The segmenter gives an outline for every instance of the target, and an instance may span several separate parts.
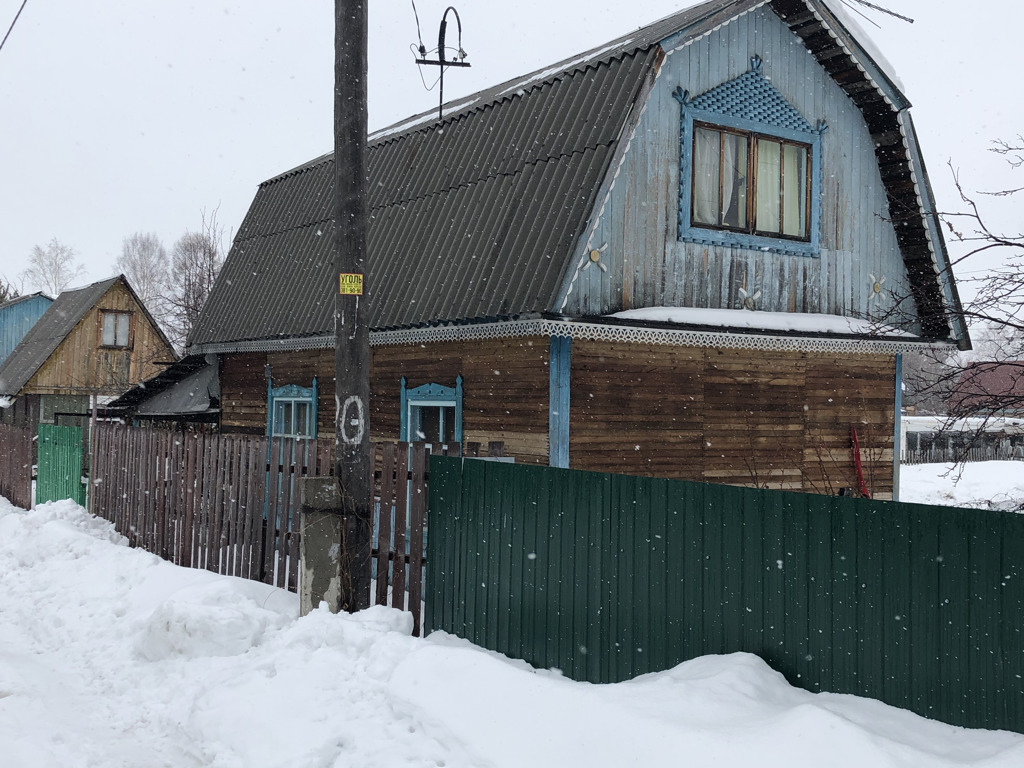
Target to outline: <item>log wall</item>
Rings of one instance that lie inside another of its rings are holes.
[[[400,380],[405,375],[409,389],[431,382],[452,386],[460,374],[464,381],[463,424],[464,442],[504,441],[506,454],[521,462],[546,464],[548,460],[548,338],[506,339],[372,347],[370,425],[373,440],[397,440],[400,432]],[[266,430],[266,364],[270,365],[275,387],[292,384],[309,388],[315,375],[319,386],[318,437],[332,437],[334,426],[334,353],[333,349],[271,353],[239,353],[222,356],[221,370],[222,428],[228,432],[263,434]]]
[[[892,496],[895,368],[893,356],[845,356],[805,353],[707,349],[576,340],[571,351],[570,464],[572,468],[831,494],[858,486],[851,444],[851,426],[857,427],[866,483],[877,499]],[[370,423],[373,440],[398,440],[400,429],[400,380],[405,375],[409,389],[431,381],[453,387],[457,375],[464,379],[464,442],[504,441],[506,453],[522,463],[548,464],[549,343],[545,337],[386,346],[372,348]],[[264,434],[266,427],[266,363],[271,365],[275,386],[290,384],[309,387],[315,374],[319,383],[319,437],[333,436],[333,349],[313,351],[224,355],[221,368],[222,426],[225,431]]]
[[[851,441],[851,425],[858,431],[866,483],[875,498],[892,498],[895,364],[893,356],[832,356],[810,353],[680,348],[652,345],[575,341],[572,353],[570,428],[570,464],[571,468],[833,494],[844,488],[858,488]]]

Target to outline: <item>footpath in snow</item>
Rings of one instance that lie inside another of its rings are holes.
[[[4,768],[214,766],[218,768],[460,766],[591,768],[638,766],[752,766],[856,768],[979,766],[1005,768],[1024,766],[1024,735],[953,728],[870,700],[830,694],[814,695],[793,688],[756,657],[745,654],[703,658],[625,683],[603,686],[571,682],[553,671],[537,671],[439,632],[426,639],[411,638],[409,615],[378,607],[350,617],[319,611],[299,620],[296,597],[262,584],[177,567],[127,545],[109,526],[70,502],[50,503],[28,513],[0,500],[0,764]]]

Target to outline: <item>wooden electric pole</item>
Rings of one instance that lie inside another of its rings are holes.
[[[336,150],[334,154],[336,197],[334,241],[338,279],[335,301],[336,342],[335,369],[336,378],[335,471],[340,490],[342,522],[341,585],[340,608],[351,612],[369,605],[372,481],[370,477],[369,380],[368,285],[366,277],[367,208],[366,203],[367,71],[367,0],[336,0],[334,129]]]

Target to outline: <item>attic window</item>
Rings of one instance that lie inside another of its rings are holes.
[[[754,56],[750,71],[694,98],[679,87],[673,94],[681,106],[679,201],[679,239],[685,241],[768,252],[812,256],[820,255],[821,151],[824,122],[813,127],[762,74],[762,61]]]
[[[102,327],[101,344],[104,347],[124,349],[130,347],[130,330],[131,312],[102,311],[101,316]]]
[[[748,131],[744,132],[700,123],[695,125],[693,143],[691,223],[695,226],[735,230],[752,234],[809,240],[809,167],[810,145],[785,140]]]

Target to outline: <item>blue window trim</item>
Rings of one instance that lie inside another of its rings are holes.
[[[400,406],[401,411],[400,434],[400,440],[409,442],[410,405],[425,404],[452,403],[455,408],[455,441],[461,445],[463,438],[463,380],[460,374],[456,380],[456,387],[448,387],[434,383],[429,383],[411,389],[407,389],[407,381],[405,377],[401,377]]]
[[[273,424],[275,405],[275,400],[284,399],[299,401],[305,401],[310,403],[312,432],[307,438],[316,438],[318,429],[318,384],[315,376],[309,389],[295,385],[285,385],[277,388],[273,387],[273,380],[268,377],[267,406],[267,436],[274,437]]]
[[[781,254],[820,257],[822,173],[821,147],[823,134],[828,127],[820,121],[817,127],[808,132],[697,108],[687,93],[678,87],[673,95],[681,105],[678,232],[678,238],[683,241],[701,244],[735,247]],[[709,229],[691,224],[692,199],[692,157],[695,122],[709,124],[811,145],[810,241],[801,241],[725,230]],[[752,64],[752,71],[760,72],[760,62],[756,58]]]
[[[571,360],[571,338],[552,336],[550,340],[549,379],[549,467],[569,468],[570,384]]]

